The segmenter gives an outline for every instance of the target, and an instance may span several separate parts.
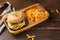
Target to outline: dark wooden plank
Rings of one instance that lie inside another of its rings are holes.
[[[50,14],[50,15],[49,19],[45,21],[40,24],[37,25],[32,28],[21,33],[17,35],[13,35],[9,33],[7,29],[5,27],[5,31],[0,35],[0,40],[30,40],[26,38],[26,34],[35,35],[36,36],[35,40],[60,40],[60,15],[58,14],[55,13],[57,12],[53,13],[49,11],[57,9],[60,10],[60,0],[43,0],[45,1],[41,0],[3,0],[5,1],[0,1],[1,2],[5,2],[9,1],[11,4],[12,2],[12,4],[16,9],[17,10],[21,9],[33,4],[38,3],[42,4]],[[50,29],[51,29],[51,30],[50,31]]]

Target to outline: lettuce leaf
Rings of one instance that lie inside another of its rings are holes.
[[[9,22],[7,20],[8,27],[13,30],[16,30],[24,26],[25,25],[26,25],[25,21],[24,21],[18,25],[13,25]]]

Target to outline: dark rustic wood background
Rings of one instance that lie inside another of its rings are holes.
[[[49,13],[50,15],[49,19],[40,24],[37,25],[32,28],[21,33],[17,35],[13,35],[9,33],[7,29],[5,28],[4,32],[0,35],[0,40],[30,40],[32,39],[27,39],[26,34],[35,35],[35,37],[36,35],[35,40],[60,40],[60,14],[58,14],[55,12],[53,13],[49,11],[57,9],[60,11],[60,0],[0,0],[0,3],[4,2],[8,2],[7,1],[11,3],[14,8],[15,6],[16,10],[19,10],[28,6],[36,3],[40,3]]]

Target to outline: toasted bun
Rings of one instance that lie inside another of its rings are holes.
[[[16,16],[12,15],[13,14],[17,12],[15,11],[13,12],[9,14],[8,13],[7,20],[8,21],[12,23],[17,23],[23,20],[25,16],[23,15],[25,14],[23,14],[19,11],[18,10]]]

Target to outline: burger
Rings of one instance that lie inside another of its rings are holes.
[[[17,30],[21,28],[26,25],[25,18],[25,14],[24,14],[19,11],[15,11],[10,13],[7,15],[7,20],[6,21],[8,25],[9,28],[13,30]]]

